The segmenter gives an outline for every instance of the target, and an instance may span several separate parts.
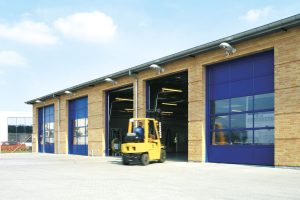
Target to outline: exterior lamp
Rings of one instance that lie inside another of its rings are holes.
[[[111,78],[105,78],[105,82],[112,83],[113,85],[117,84],[117,82]]]
[[[226,42],[222,42],[219,46],[220,48],[225,50],[225,55],[228,56],[234,54],[236,51],[236,49],[230,45],[230,44]]]
[[[163,72],[164,72],[164,68],[156,64],[151,64],[149,67],[152,69],[156,70],[159,74]]]
[[[71,94],[74,93],[68,90],[63,93],[67,94]]]

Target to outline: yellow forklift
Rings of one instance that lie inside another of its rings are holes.
[[[126,165],[139,162],[143,165],[148,165],[152,161],[157,161],[163,163],[166,159],[166,153],[165,146],[161,144],[161,125],[156,119],[152,118],[130,118],[128,126],[128,132],[125,136],[122,142],[121,147],[122,161],[124,165]]]

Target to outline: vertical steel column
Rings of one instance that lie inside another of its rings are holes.
[[[59,155],[60,151],[60,97],[58,97],[58,138],[57,140],[58,142],[57,146],[58,148],[57,152]]]
[[[45,107],[43,107],[43,124],[42,122],[43,128],[43,153],[45,153]]]
[[[136,77],[135,95],[135,118],[138,118],[138,80]]]

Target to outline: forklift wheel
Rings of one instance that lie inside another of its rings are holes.
[[[123,155],[122,157],[122,161],[123,165],[129,165],[129,162],[127,158],[125,158],[127,157]]]
[[[147,153],[143,154],[142,153],[141,160],[141,164],[144,165],[144,166],[149,164],[149,157]]]
[[[166,153],[165,149],[161,149],[161,153],[159,162],[161,163],[165,162],[166,158]]]

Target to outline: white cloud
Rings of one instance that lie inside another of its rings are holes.
[[[11,66],[16,67],[22,67],[27,66],[27,60],[22,56],[16,52],[14,51],[0,51],[0,68],[11,67]]]
[[[90,42],[95,42],[100,43],[109,41],[115,34],[117,27],[114,23],[113,19],[105,14],[96,10],[95,12],[78,13],[68,16],[64,18],[60,18],[53,23],[56,30],[62,33],[65,37],[70,38],[82,40]]]
[[[49,45],[54,44],[59,40],[52,34],[52,30],[44,23],[30,21],[26,20],[28,21],[22,21],[18,23],[10,25],[4,24],[0,24],[0,38],[3,38],[25,43],[37,45]]]
[[[268,16],[269,16],[270,13],[272,9],[271,7],[264,7],[266,8],[258,9],[252,9],[247,12],[244,16],[240,17],[240,18],[249,22],[255,22],[259,20]]]

